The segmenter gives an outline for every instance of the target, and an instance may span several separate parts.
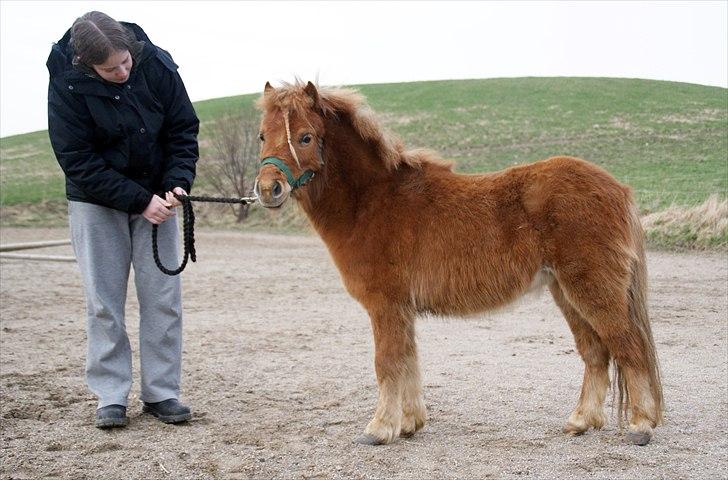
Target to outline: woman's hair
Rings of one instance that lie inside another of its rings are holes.
[[[134,33],[106,14],[96,11],[91,11],[78,18],[74,23],[71,29],[71,38],[70,42],[74,51],[73,64],[86,70],[93,72],[92,65],[103,64],[114,52],[128,50],[133,57],[141,51],[144,42],[137,41]]]

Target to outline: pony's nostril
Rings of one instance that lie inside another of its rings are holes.
[[[276,181],[272,192],[274,197],[277,198],[281,196],[283,192],[283,187],[280,181]]]

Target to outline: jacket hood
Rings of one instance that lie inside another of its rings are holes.
[[[71,29],[69,29],[59,41],[53,44],[47,63],[47,67],[51,78],[63,75],[84,76],[89,77],[84,72],[72,63],[74,52],[72,45],[70,45]],[[142,50],[135,59],[135,64],[140,65],[156,52],[159,49],[152,43],[143,29],[134,23],[119,22],[125,27],[132,31],[138,41],[144,42]]]

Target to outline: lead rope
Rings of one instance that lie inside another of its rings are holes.
[[[184,252],[183,259],[179,267],[173,270],[168,269],[163,266],[159,258],[157,238],[158,234],[158,225],[153,223],[152,230],[152,250],[154,259],[157,266],[162,272],[168,275],[173,276],[182,272],[185,268],[189,258],[192,262],[196,262],[196,257],[194,231],[194,227],[195,217],[192,205],[192,201],[216,203],[223,203],[240,204],[244,205],[253,203],[258,199],[254,197],[228,198],[181,195],[173,194],[182,203],[183,211],[183,236]]]

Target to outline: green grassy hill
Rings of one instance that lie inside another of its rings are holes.
[[[412,147],[428,147],[455,161],[457,170],[463,172],[492,171],[512,165],[563,154],[581,157],[601,165],[633,188],[642,211],[649,214],[672,206],[696,207],[714,194],[724,201],[728,187],[728,89],[670,82],[626,79],[584,78],[520,78],[478,80],[423,82],[358,86],[386,126],[396,132]],[[0,139],[0,205],[6,212],[10,206],[52,205],[64,203],[62,174],[53,157],[45,131]],[[204,187],[204,165],[211,152],[205,147],[211,124],[217,118],[251,108],[257,94],[197,102],[196,107],[202,122],[200,138],[202,147],[198,191]],[[14,222],[5,218],[4,225]]]

